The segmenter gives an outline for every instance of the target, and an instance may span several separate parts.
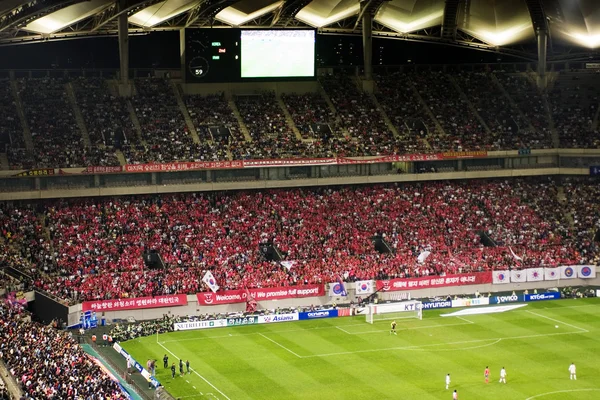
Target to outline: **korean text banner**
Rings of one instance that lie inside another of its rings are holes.
[[[87,301],[82,303],[82,311],[115,311],[137,309],[153,308],[179,306],[187,305],[187,295],[183,294],[177,295],[166,295],[160,296],[125,299]]]
[[[388,280],[376,280],[376,286],[377,290],[388,291],[411,290],[415,290],[427,288],[466,285],[492,283],[492,272],[478,272],[474,273],[458,274],[442,276],[433,276],[417,278],[410,278],[406,279],[400,278]]]

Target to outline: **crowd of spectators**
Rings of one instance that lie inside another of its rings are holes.
[[[28,211],[6,223],[5,236],[18,236],[22,255],[34,268],[45,269],[36,275],[36,286],[59,297],[81,300],[120,298],[204,291],[201,272],[210,268],[222,288],[267,287],[329,282],[340,274],[355,279],[414,276],[515,267],[548,266],[584,263],[593,260],[594,253],[581,253],[575,242],[579,234],[570,230],[557,199],[557,187],[552,181],[506,180],[394,185],[388,186],[276,190],[261,193],[249,192],[171,195],[58,201],[38,211],[45,216],[38,219]],[[277,263],[267,261],[259,251],[259,243],[272,242],[287,260],[296,261],[290,272]],[[148,248],[158,250],[168,270],[150,270],[144,266],[142,255]],[[394,253],[379,253],[373,248],[371,237],[382,233]],[[498,247],[484,247],[479,243],[482,231],[497,243]],[[423,265],[415,260],[424,248],[433,253]],[[508,248],[526,256],[518,265]],[[51,243],[40,226],[45,220],[50,233]]]
[[[36,167],[55,168],[76,167],[85,165],[83,138],[78,129],[66,91],[67,79],[46,77],[41,79],[18,79],[19,94],[23,105],[24,111],[33,140],[35,163]]]
[[[24,147],[23,130],[18,115],[17,109],[12,92],[10,82],[5,79],[0,79],[0,115],[3,115],[0,119],[0,143],[3,147],[0,150],[4,151],[5,145],[16,148],[20,148]]]
[[[345,75],[327,75],[321,77],[320,81],[340,116],[342,125],[354,140],[350,145],[340,149],[341,155],[353,156],[372,155],[386,155],[402,153],[398,141],[387,126],[382,115],[369,95],[359,90],[352,77]]]
[[[123,147],[123,152],[128,163],[134,164],[139,163],[156,163],[176,161],[192,161],[201,158],[187,129],[184,118],[178,105],[173,89],[168,80],[157,78],[144,78],[135,80],[136,93],[131,100],[141,127],[144,144],[135,144]]]
[[[600,258],[596,248],[600,239],[597,235],[600,230],[600,209],[598,201],[600,198],[600,187],[596,180],[578,180],[572,179],[564,183],[564,189],[567,203],[566,207],[572,218],[574,233],[576,237],[579,251],[589,259],[590,263],[597,264],[600,262]]]
[[[429,136],[434,137],[438,136],[435,125],[415,94],[408,75],[400,72],[393,72],[389,74],[375,76],[377,87],[376,97],[393,124],[402,136],[400,140],[402,143],[401,151],[405,153],[424,153],[428,151],[428,147],[424,140]]]
[[[464,71],[453,75],[461,88],[491,131],[496,145],[493,149],[511,150],[523,148],[545,148],[552,147],[550,137],[538,138],[530,128],[529,123],[496,85],[491,74],[482,72],[470,72]]]
[[[600,75],[594,72],[573,72],[567,71],[558,75],[548,96],[553,120],[559,136],[561,148],[600,148],[600,131],[593,127],[593,121],[600,105]]]
[[[234,159],[262,159],[293,158],[317,156],[321,156],[323,152],[327,153],[327,149],[321,149],[311,144],[304,143],[296,138],[295,134],[288,124],[283,110],[278,102],[274,93],[266,92],[261,94],[240,96],[235,96],[235,102],[243,121],[247,128],[251,138],[251,142],[240,141],[230,144],[231,153]]]
[[[501,148],[499,138],[494,138],[487,134],[484,128],[456,87],[452,84],[450,76],[440,71],[419,71],[410,73],[409,77],[432,112],[446,133],[446,137],[438,136],[428,140],[430,145],[437,150],[467,151],[488,150],[496,150]]]
[[[502,86],[516,104],[519,109],[531,124],[534,130],[527,132],[527,143],[533,148],[548,148],[552,147],[552,136],[549,123],[549,115],[544,103],[543,93],[539,91],[534,82],[529,79],[525,74],[514,74],[502,72],[495,73],[495,75]]]
[[[0,357],[5,363],[10,373],[21,386],[26,399],[82,399],[97,400],[126,398],[119,386],[102,371],[85,353],[68,333],[34,322],[25,316],[20,306],[3,302],[0,306]]]

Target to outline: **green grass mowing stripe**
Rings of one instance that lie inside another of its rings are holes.
[[[195,370],[193,370],[193,373],[203,380],[208,385],[215,390],[222,396],[226,399],[229,400],[231,399],[226,395],[203,376],[200,374]],[[164,345],[157,342],[157,344],[167,351],[167,352],[175,357],[177,357],[174,353],[165,346]]]
[[[262,394],[264,390],[270,390],[280,394],[284,398],[296,398],[294,392],[288,389],[289,385],[285,385],[285,380],[293,379],[293,376],[286,376],[281,381],[274,378],[271,370],[268,366],[270,361],[274,360],[276,357],[269,353],[265,354],[252,346],[250,336],[234,337],[230,339],[215,339],[203,344],[203,349],[195,351],[202,352],[219,364],[217,368],[223,380],[227,380],[231,385],[235,385],[241,393],[247,392]],[[259,356],[258,365],[255,356]],[[186,343],[187,347],[191,343]]]

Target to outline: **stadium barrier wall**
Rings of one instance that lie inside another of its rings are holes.
[[[397,301],[399,295],[409,292],[412,298],[431,298],[451,296],[471,296],[477,292],[484,294],[501,292],[522,291],[527,290],[532,291],[536,289],[540,290],[557,287],[578,286],[600,286],[600,273],[593,279],[571,279],[565,280],[512,283],[501,285],[492,284],[455,286],[412,290],[404,292],[400,291],[390,292],[379,292],[378,295],[381,301]],[[187,296],[187,305],[175,307],[136,309],[121,311],[97,311],[99,321],[104,318],[108,321],[115,319],[127,319],[131,317],[137,320],[146,320],[162,318],[165,314],[179,316],[220,313],[226,313],[245,312],[246,303],[239,303],[208,306],[199,305],[196,294]],[[258,301],[259,309],[270,309],[313,306],[317,308],[343,303],[357,302],[358,298],[364,296],[357,296],[353,285],[346,284],[348,296],[344,297],[331,297],[327,296]],[[69,307],[69,325],[78,324],[82,311],[82,304]]]

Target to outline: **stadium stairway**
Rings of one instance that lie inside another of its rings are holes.
[[[319,82],[318,90],[322,97],[325,101],[332,112],[335,116],[335,121],[337,126],[341,129],[342,133],[346,139],[350,139],[350,135],[346,127],[343,126],[341,119],[337,111],[330,98],[324,89]]]
[[[368,94],[371,100],[382,117],[386,125],[397,139],[402,138],[397,128],[393,124],[374,94],[372,92]],[[377,90],[377,85],[375,81],[373,81],[374,88],[373,92]]]
[[[133,124],[138,137],[139,142],[145,145],[147,145],[146,141],[143,138],[142,132],[141,125],[138,118],[134,108],[130,100],[128,98],[127,101],[127,106],[130,116],[131,120]]]
[[[425,101],[420,94],[418,90],[415,86],[413,82],[409,82],[411,88],[415,96],[418,100],[421,106],[424,109],[426,113],[434,123],[436,130],[439,135],[443,137],[447,136],[445,131]]]
[[[462,100],[466,103],[470,110],[485,130],[488,135],[493,136],[491,130],[485,121],[477,111],[476,107],[473,104],[468,97],[460,87],[460,86],[452,76],[446,73],[447,78],[452,85],[459,94]]]
[[[553,146],[555,148],[560,148],[560,141],[558,132],[556,128],[550,111],[550,107],[548,101],[547,95],[545,93],[541,96],[543,102],[544,108],[547,116],[549,127],[551,134]]]
[[[533,126],[529,120],[515,102],[498,79],[495,74],[491,74],[491,78],[494,83],[508,101],[513,108],[518,111],[519,116],[525,121],[527,121],[528,125],[528,129],[533,132],[537,130]]]
[[[68,100],[71,106],[73,113],[75,117],[76,123],[83,138],[85,147],[91,147],[91,142],[83,116],[77,102],[76,96],[72,86],[71,82],[65,84],[66,91]]]
[[[120,165],[126,165],[127,163],[126,159],[122,151],[118,149],[116,149],[115,152],[116,156],[119,161]]]
[[[173,92],[177,102],[179,108],[184,118],[186,125],[194,143],[199,145],[200,139],[197,132],[196,127],[195,127],[184,102],[181,95],[181,90],[179,84],[174,81],[171,81]]]
[[[290,113],[282,99],[280,93],[276,93],[276,100],[283,112],[285,116],[286,122],[289,128],[291,129],[295,136],[298,141],[303,141],[302,135],[301,134],[295,124]]]
[[[3,361],[0,361],[0,372],[2,375],[2,380],[4,383],[6,388],[10,394],[11,398],[18,399],[24,398],[24,394],[19,385],[13,376],[9,374],[9,372],[6,366]]]
[[[4,153],[0,153],[0,170],[8,170],[10,169],[7,153],[3,152]]]
[[[20,97],[16,81],[11,78],[11,87],[13,95],[17,109],[18,116],[23,130],[24,142],[27,150],[33,151],[33,141],[30,129],[25,116],[22,103]]]
[[[593,129],[596,130],[598,129],[599,122],[600,116],[600,105],[599,103],[597,110],[593,119],[592,126]]]
[[[563,212],[565,219],[569,224],[570,227],[573,231],[575,228],[575,222],[572,214],[568,208],[567,203],[567,199],[565,191],[563,186],[559,185],[557,188],[557,198],[559,202],[563,207]]]
[[[232,98],[228,98],[228,104],[237,120],[241,131],[247,143],[248,142],[252,142],[252,139],[250,135],[247,127],[244,122],[238,109],[237,106]]]

